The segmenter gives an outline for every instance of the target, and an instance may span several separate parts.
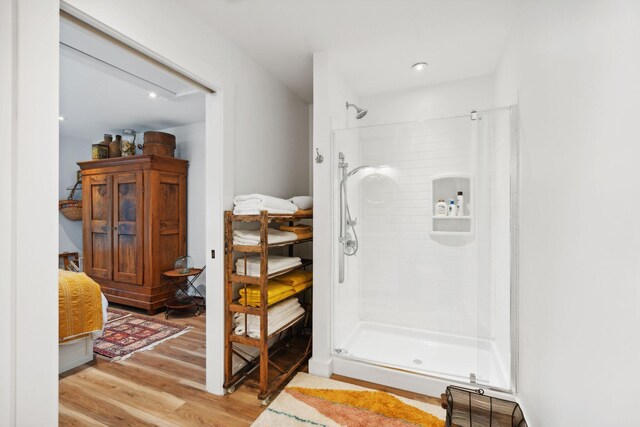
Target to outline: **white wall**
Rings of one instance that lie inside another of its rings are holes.
[[[58,196],[60,200],[64,200],[69,196],[70,192],[67,188],[73,186],[75,182],[79,168],[77,162],[91,159],[91,142],[85,140],[67,137],[60,134],[59,161],[59,181]],[[61,214],[59,214],[59,238],[58,249],[60,253],[65,252],[78,252],[82,257],[82,221],[70,221]],[[82,199],[82,190],[79,186],[73,199]]]
[[[57,426],[58,353],[57,348],[57,298],[56,281],[57,251],[58,111],[57,101],[58,73],[58,2],[51,0],[0,1],[0,94],[0,137],[3,154],[0,159],[0,267],[5,281],[0,288],[0,397],[0,426]]]
[[[494,85],[493,76],[483,76],[474,78],[454,81],[441,84],[421,87],[408,90],[388,92],[373,95],[361,96],[361,107],[369,109],[367,115],[359,121],[358,125],[371,125],[395,123],[429,119],[442,118],[469,114],[472,109],[480,110],[494,107],[493,100]]]
[[[345,107],[345,101],[358,103],[359,99],[349,83],[331,60],[331,55],[327,52],[314,53],[314,69],[313,152],[317,149],[324,157],[324,163],[314,163],[313,183],[314,205],[314,240],[313,245],[314,261],[313,326],[314,330],[313,341],[313,355],[309,362],[309,372],[318,375],[328,376],[332,373],[331,358],[331,332],[332,312],[331,299],[333,278],[337,271],[334,267],[334,256],[336,256],[335,239],[332,232],[332,219],[335,212],[333,205],[333,184],[335,175],[334,162],[331,141],[333,129],[343,128],[353,126],[355,121],[353,110],[347,111]]]
[[[176,157],[184,159],[189,161],[189,165],[187,181],[187,254],[191,256],[196,267],[201,267],[206,264],[207,254],[204,231],[206,227],[204,200],[206,196],[207,186],[205,172],[206,167],[205,160],[205,122],[164,129],[160,131],[176,135]],[[197,282],[200,292],[207,291],[200,286],[205,283],[206,271],[200,277]]]
[[[631,408],[637,407],[640,351],[640,265],[637,260],[640,243],[640,227],[637,222],[640,203],[637,194],[640,129],[636,124],[640,107],[640,4],[636,2],[612,1],[559,1],[555,2],[522,2],[520,16],[497,73],[496,100],[500,103],[511,103],[519,97],[520,107],[521,166],[520,277],[519,316],[520,341],[519,398],[524,405],[530,425],[547,427],[566,426],[637,425],[637,416]]]

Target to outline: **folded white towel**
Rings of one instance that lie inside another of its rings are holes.
[[[297,311],[300,306],[300,303],[295,306],[289,307],[287,310],[282,312],[273,314],[269,313],[268,320],[269,324],[277,324],[285,320],[289,319],[292,313]],[[259,316],[255,315],[249,315],[247,322],[247,326],[255,326],[259,328],[260,324],[260,320]],[[240,317],[237,324],[239,326],[244,326],[244,317]]]
[[[266,210],[270,213],[281,214],[292,214],[298,209],[291,201],[261,194],[250,194],[248,195],[239,195],[234,198],[234,214],[242,214],[246,215],[260,212],[262,210]]]
[[[269,322],[280,319],[289,315],[291,312],[296,310],[301,305],[296,297],[290,298],[268,309],[268,316]],[[235,313],[233,319],[234,327],[244,323],[245,314],[241,313]],[[260,317],[256,315],[249,315],[247,319],[247,323],[255,323],[259,324]]]
[[[313,206],[313,197],[309,196],[296,196],[289,199],[290,202],[297,206],[298,209],[304,210],[311,209]]]
[[[300,305],[297,298],[292,298],[273,307],[268,310],[268,333],[269,335],[281,328],[302,315],[306,311]],[[245,324],[245,314],[237,313],[234,317],[234,333],[238,335],[244,335],[245,333],[252,338],[260,338],[260,317],[255,315],[248,315],[246,325]]]
[[[295,311],[292,312],[288,318],[274,323],[269,322],[268,329],[268,335],[270,335],[305,313],[305,311],[302,307],[298,307]],[[252,338],[260,338],[260,328],[259,324],[247,324],[247,335]],[[234,329],[234,333],[238,335],[244,335],[245,332],[243,323]]]
[[[233,235],[234,239],[232,244],[239,245],[256,245],[260,244],[260,230],[234,230]],[[297,240],[297,235],[294,233],[270,228],[268,231],[268,243],[273,244]]]
[[[273,255],[269,255],[267,262],[267,272],[270,274],[285,270],[302,264],[300,257],[289,257]],[[251,256],[246,258],[247,259],[246,266],[246,275],[256,277],[260,276],[260,256]],[[236,262],[236,274],[241,275],[245,275],[245,258],[239,258]]]
[[[284,215],[292,215],[295,211],[293,212],[290,210],[277,209],[265,207],[261,205],[243,205],[239,206],[235,206],[233,212],[234,215],[259,215],[261,211],[266,210],[269,214]]]

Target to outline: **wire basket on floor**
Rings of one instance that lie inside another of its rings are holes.
[[[483,389],[475,390],[452,386],[447,386],[446,393],[441,396],[442,406],[447,410],[446,427],[527,427],[523,413],[518,403],[484,395]]]

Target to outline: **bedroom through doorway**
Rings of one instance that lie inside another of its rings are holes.
[[[93,392],[106,391],[116,383],[144,384],[143,379],[153,373],[183,381],[204,391],[206,382],[206,275],[207,251],[205,210],[207,97],[212,90],[116,40],[64,12],[60,21],[59,214],[59,392],[61,424],[66,414],[83,412],[82,401]]]

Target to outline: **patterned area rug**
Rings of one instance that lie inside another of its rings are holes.
[[[185,327],[169,322],[120,310],[108,308],[108,320],[102,336],[94,340],[94,353],[107,357],[113,361],[126,359],[136,352],[150,350],[160,343],[179,336],[189,331],[192,327]]]
[[[329,379],[318,377],[299,372],[290,383],[252,425],[252,427],[276,426],[281,427],[315,426],[338,427],[342,426],[355,427],[383,426],[396,427],[418,426],[433,427],[443,427],[445,423],[446,411],[440,407],[387,393]]]
[[[133,313],[122,310],[115,309],[111,308],[107,308],[107,323],[118,319],[122,317],[124,317],[128,316]]]

